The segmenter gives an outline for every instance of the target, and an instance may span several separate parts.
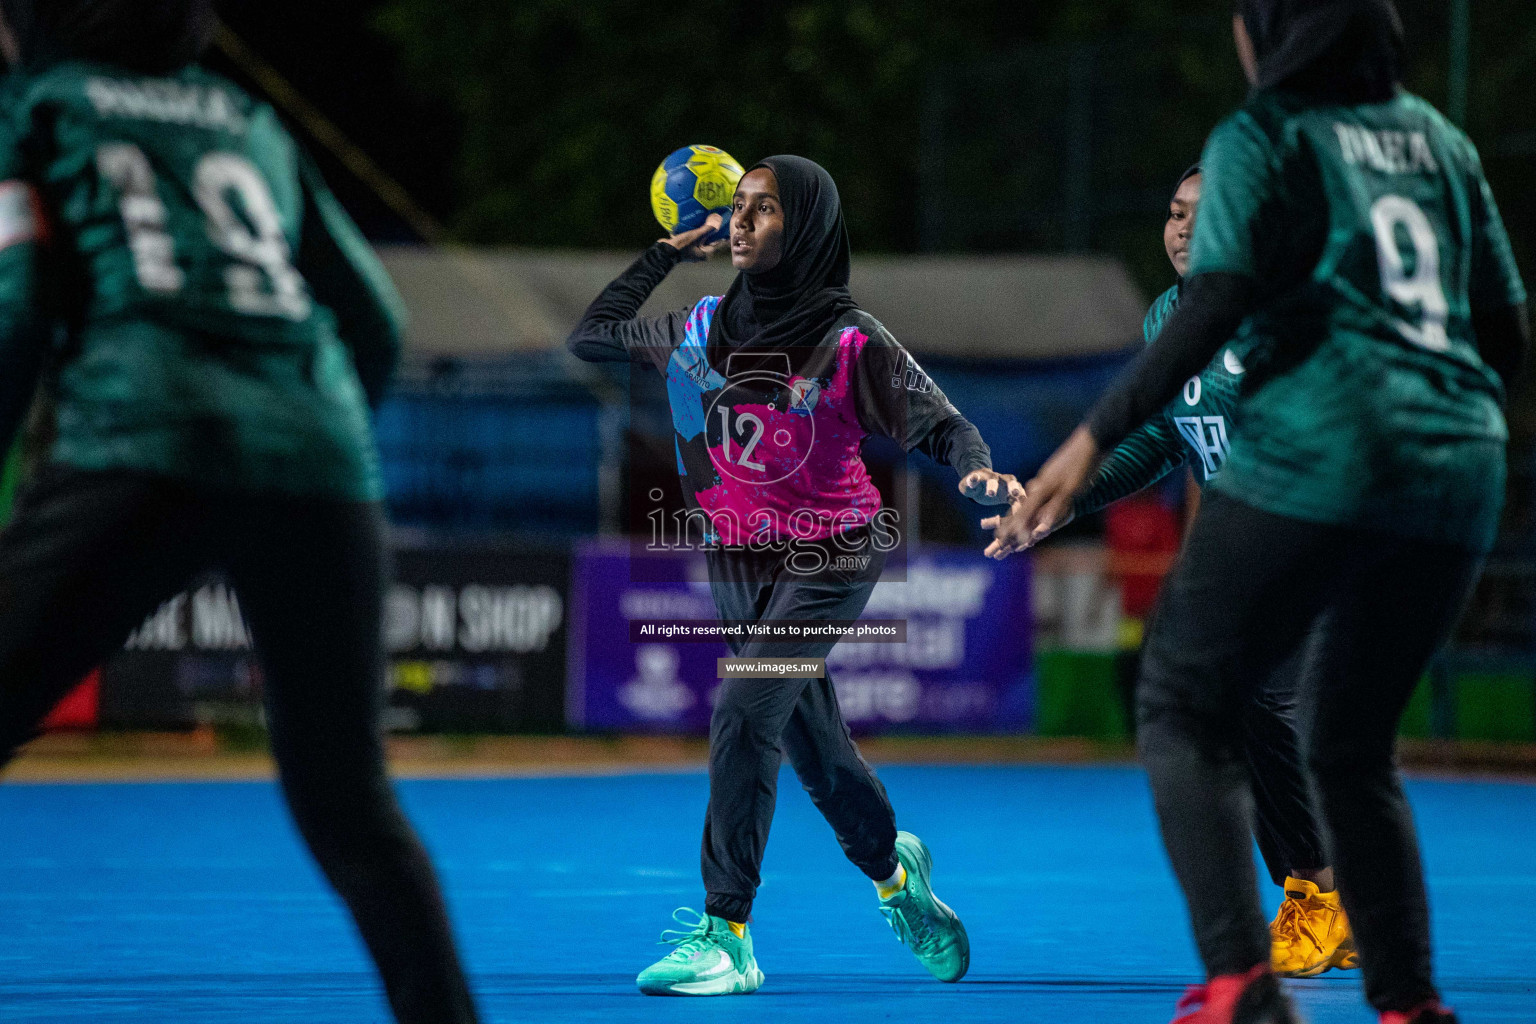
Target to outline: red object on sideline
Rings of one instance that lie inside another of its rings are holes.
[[[96,728],[98,721],[100,686],[100,669],[88,673],[85,679],[64,697],[45,720],[42,727],[44,731],[79,730],[90,730]]]
[[[1125,616],[1144,619],[1155,603],[1163,578],[1172,564],[1182,541],[1182,532],[1174,511],[1151,496],[1139,496],[1113,504],[1106,512],[1105,538],[1110,554],[1110,571],[1119,578],[1122,590],[1122,606]]]

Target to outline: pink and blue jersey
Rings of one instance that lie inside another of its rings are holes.
[[[710,366],[706,357],[707,330],[720,298],[707,296],[695,306],[686,324],[684,342],[673,351],[667,364],[667,389],[674,427],[678,470],[698,506],[708,514],[721,543],[739,546],[752,537],[819,539],[867,525],[881,506],[881,496],[862,461],[861,446],[868,434],[856,414],[854,369],[870,338],[854,324],[843,328],[823,365],[795,374],[754,352],[753,366],[727,377]]]
[[[746,348],[711,359],[706,340],[720,297],[705,297],[688,310],[651,318],[636,317],[640,305],[677,261],[676,250],[659,243],[645,253],[593,303],[569,340],[570,349],[583,360],[646,360],[664,374],[673,427],[676,464],[687,497],[709,518],[713,541],[730,546],[789,540],[820,540],[869,525],[883,503],[862,458],[862,443],[873,434],[892,437],[907,450],[921,450],[963,474],[990,467],[990,452],[974,428],[879,322],[859,308],[847,312],[823,338],[812,338],[791,351]]]

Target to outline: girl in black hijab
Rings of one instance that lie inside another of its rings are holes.
[[[1397,85],[1402,33],[1390,0],[1243,0],[1233,26],[1240,57],[1254,90],[1246,105],[1213,131],[1202,160],[1203,195],[1181,301],[1156,341],[1136,359],[997,524],[994,557],[1025,547],[1063,517],[1105,453],[1166,402],[1241,330],[1242,375],[1227,460],[1208,491],[1177,566],[1164,584],[1146,646],[1138,694],[1139,740],[1171,861],[1182,886],[1209,981],[1192,992],[1181,1024],[1289,1024],[1295,1016],[1273,977],[1251,857],[1252,802],[1238,744],[1238,718],[1258,682],[1305,647],[1300,716],[1304,748],[1331,838],[1338,887],[1355,934],[1368,998],[1384,1024],[1453,1024],[1433,982],[1427,901],[1413,822],[1394,764],[1398,720],[1435,650],[1446,641],[1494,538],[1504,491],[1504,393],[1527,348],[1525,291],[1474,146],[1433,108]]]
[[[569,348],[582,359],[647,361],[667,377],[677,463],[694,519],[702,523],[712,592],[722,624],[740,629],[763,621],[854,620],[861,614],[902,527],[871,481],[860,452],[864,439],[878,433],[957,469],[962,494],[986,503],[1006,503],[1012,479],[991,471],[989,451],[977,432],[882,325],[855,303],[848,292],[850,252],[836,185],[824,169],[800,156],[775,156],[754,165],[737,186],[730,226],[730,253],[738,274],[726,294],[659,317],[636,316],[645,299],[678,262],[707,256],[717,223],[654,244],[596,299],[569,338]],[[724,678],[711,720],[710,791],[702,853],[706,912],[663,937],[678,948],[636,979],[647,994],[710,995],[752,992],[762,983],[747,927],[773,811],[781,750],[832,827],[849,859],[876,883],[882,912],[925,967],[942,980],[957,981],[968,969],[969,943],[958,917],[934,896],[929,881],[931,859],[920,839],[898,830],[884,788],[859,754],[840,716],[831,678]],[[743,632],[730,638],[731,651],[740,658],[825,659],[836,639],[768,641]]]
[[[1282,90],[1320,102],[1359,103],[1383,102],[1391,98],[1399,82],[1404,41],[1402,23],[1392,0],[1240,0],[1238,16],[1252,45],[1257,64],[1254,86],[1258,90]]]
[[[719,314],[710,325],[709,342],[712,357],[745,349],[792,351],[806,349],[806,338],[823,338],[841,316],[858,308],[848,290],[852,255],[836,187],[828,173],[814,162],[797,156],[773,156],[753,168],[771,171],[784,212],[786,239],[779,262],[770,268],[740,272],[722,299]]]

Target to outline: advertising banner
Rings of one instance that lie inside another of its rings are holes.
[[[569,550],[474,546],[397,549],[395,581],[386,606],[385,641],[393,663],[390,726],[400,730],[476,732],[558,731],[564,727],[561,685],[565,672],[570,565]]]
[[[403,547],[394,552],[395,578],[385,602],[384,638],[391,660],[386,727],[398,731],[557,731],[562,728],[570,557],[566,550],[476,546]],[[246,724],[258,721],[262,676],[236,592],[222,579],[209,576],[162,604],[127,640],[124,650],[102,668],[99,701],[100,724],[118,728],[187,728],[199,724]]]
[[[877,585],[861,621],[874,621],[906,642],[873,642],[860,638],[840,641],[826,659],[845,719],[856,732],[1026,731],[1031,726],[1034,686],[1029,558],[1021,556],[994,563],[973,550],[926,547],[906,557],[904,582],[884,581]],[[599,732],[707,733],[719,659],[731,653],[721,639],[693,639],[699,623],[717,619],[702,553],[672,551],[646,552],[630,545],[591,543],[577,548],[573,565],[567,719],[573,728]]]

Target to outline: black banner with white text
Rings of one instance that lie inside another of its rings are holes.
[[[395,577],[385,601],[384,640],[389,655],[387,728],[393,731],[454,732],[558,731],[562,728],[570,558],[567,550],[487,545],[404,547],[394,552]],[[123,651],[102,668],[99,721],[106,728],[186,729],[205,724],[224,726],[260,723],[262,671],[236,593],[223,579],[204,577],[160,606],[127,639]]]

